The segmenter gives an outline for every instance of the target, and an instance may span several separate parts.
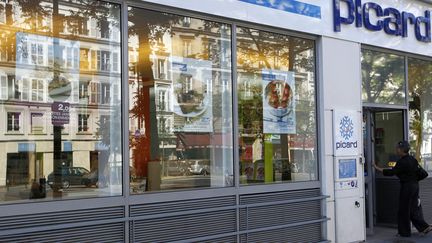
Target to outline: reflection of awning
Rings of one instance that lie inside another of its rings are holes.
[[[177,149],[180,150],[184,149],[203,148],[232,148],[232,134],[207,134],[185,133],[176,133],[177,139]]]

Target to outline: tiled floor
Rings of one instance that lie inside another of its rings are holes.
[[[372,235],[368,235],[366,243],[432,243],[432,232],[427,235],[428,236],[423,236],[419,235],[417,231],[415,230],[412,231],[413,233],[411,237],[407,238],[396,237],[397,229],[393,228],[376,227],[374,230],[376,234]]]

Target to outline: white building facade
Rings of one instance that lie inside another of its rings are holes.
[[[432,91],[429,87],[432,80],[431,17],[432,3],[419,1],[301,0],[246,0],[184,1],[162,0],[122,1],[70,0],[36,1],[2,0],[0,6],[0,162],[0,242],[64,241],[151,242],[360,242],[375,233],[375,226],[396,224],[398,180],[386,178],[372,170],[372,160],[387,168],[393,166],[397,158],[393,150],[399,140],[410,140],[413,154],[425,169],[432,170]],[[425,179],[420,190],[426,192],[432,187],[431,179]],[[432,197],[425,192],[421,197],[424,205],[432,204]],[[432,220],[432,210],[424,207],[425,218]]]

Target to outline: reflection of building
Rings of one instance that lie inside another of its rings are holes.
[[[67,17],[74,8],[74,4],[62,5],[59,12],[63,22],[59,38],[50,37],[53,26],[50,15],[40,18],[20,17],[18,4],[4,4],[3,12],[0,11],[0,107],[1,114],[0,133],[5,135],[0,137],[0,186],[10,186],[29,183],[33,180],[48,176],[53,171],[53,126],[51,122],[51,104],[55,101],[52,97],[66,98],[65,102],[71,104],[69,124],[65,125],[62,134],[62,162],[64,166],[83,167],[90,170],[100,167],[101,151],[109,149],[102,141],[105,132],[102,124],[109,126],[109,118],[114,106],[118,105],[120,98],[120,40],[118,28],[111,23],[109,19],[101,22],[96,19],[75,18]],[[67,80],[63,88],[51,86],[55,70],[59,70],[61,79]],[[12,8],[18,13],[12,16],[4,13]],[[47,3],[45,7],[48,12],[52,10],[51,5]]]
[[[185,17],[172,26],[172,31],[166,33],[152,44],[152,52],[150,58],[154,79],[153,88],[156,111],[156,118],[158,126],[159,153],[161,161],[192,159],[208,159],[209,153],[206,149],[214,149],[207,133],[214,133],[231,132],[231,118],[231,104],[224,104],[225,100],[212,100],[213,96],[219,98],[222,92],[231,92],[231,78],[230,61],[227,57],[227,53],[220,50],[221,42],[223,47],[229,49],[230,45],[229,35],[217,34],[211,31],[202,31],[202,20]],[[207,126],[200,130],[195,125],[193,134],[188,134],[187,123],[188,118],[176,114],[176,105],[178,112],[187,112],[187,107],[181,107],[191,100],[193,105],[199,106],[205,98],[195,99],[190,97],[197,93],[209,93],[212,97],[208,98],[208,110],[214,121],[208,120]],[[131,37],[129,48],[129,60],[133,71],[128,74],[132,83],[138,79],[137,75],[138,49],[138,39]],[[144,134],[144,121],[137,119],[130,119],[130,135]],[[143,84],[140,80],[135,86],[129,86],[129,103],[134,103],[134,96]],[[188,65],[189,70],[194,64],[201,76],[182,72],[182,65]],[[175,93],[175,89],[180,89],[181,96]],[[206,80],[198,80],[197,77],[206,77]],[[133,166],[134,157],[132,152],[131,166]],[[229,102],[228,94],[224,99]],[[228,115],[221,116],[222,111]],[[208,71],[209,75],[201,74]],[[200,33],[196,34],[192,30]]]

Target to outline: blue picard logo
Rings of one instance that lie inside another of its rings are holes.
[[[354,127],[352,119],[347,116],[345,116],[341,119],[340,124],[340,134],[345,140],[349,140],[353,135],[354,129]]]

